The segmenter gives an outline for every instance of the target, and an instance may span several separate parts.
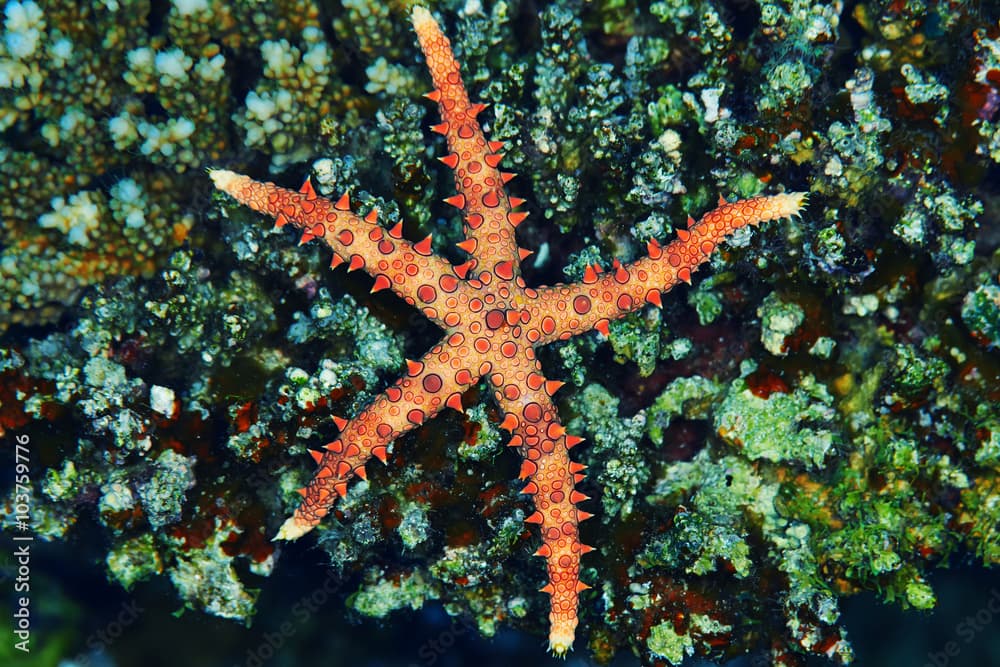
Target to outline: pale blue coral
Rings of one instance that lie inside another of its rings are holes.
[[[169,449],[161,453],[153,462],[150,476],[147,481],[137,484],[136,491],[141,501],[145,517],[154,530],[175,523],[180,520],[187,493],[195,484],[196,480],[194,474],[195,457],[187,457]]]
[[[787,337],[795,333],[805,320],[805,312],[799,305],[792,300],[785,300],[775,292],[771,292],[763,300],[757,310],[757,314],[761,322],[760,341],[770,354],[777,356],[786,356],[788,352],[786,345]]]
[[[222,545],[232,531],[232,526],[226,520],[215,518],[216,528],[210,535],[207,542],[201,549],[175,549],[173,563],[169,570],[169,576],[179,595],[187,607],[200,610],[218,617],[248,622],[254,613],[255,597],[240,580],[233,566],[233,558],[224,552]],[[147,568],[141,575],[151,574],[153,570]],[[169,542],[181,542],[172,538]]]

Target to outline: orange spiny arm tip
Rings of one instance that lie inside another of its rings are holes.
[[[572,620],[557,620],[552,622],[549,635],[549,649],[555,656],[564,657],[569,650],[571,650],[575,638],[576,620],[575,615]]]
[[[314,525],[302,522],[294,515],[286,520],[282,525],[273,540],[283,540],[292,541],[296,540],[313,529]]]
[[[775,195],[768,198],[768,206],[771,219],[778,219],[797,215],[806,207],[808,194],[807,192],[794,192]]]
[[[428,23],[433,23],[436,28],[437,24],[428,10],[422,6],[417,5],[413,7],[411,19],[415,30],[419,33],[426,28]]]
[[[231,188],[234,181],[238,179],[239,175],[234,172],[222,169],[209,169],[208,173],[216,188],[227,193],[231,192]]]

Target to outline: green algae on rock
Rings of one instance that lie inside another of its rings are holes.
[[[837,441],[836,434],[827,427],[836,414],[831,405],[833,400],[826,387],[810,376],[801,377],[799,386],[791,393],[776,392],[765,398],[755,395],[742,380],[734,381],[715,411],[715,428],[723,440],[740,450],[749,460],[766,459],[772,461],[795,461],[820,466]]]

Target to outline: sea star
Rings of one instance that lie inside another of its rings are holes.
[[[311,451],[319,467],[309,485],[300,491],[304,499],[274,539],[295,540],[319,524],[354,476],[366,478],[365,465],[372,455],[385,463],[391,441],[448,407],[462,411],[461,394],[486,376],[503,414],[502,428],[512,433],[509,443],[523,455],[520,478],[527,481],[521,492],[533,495],[536,511],[524,520],[540,526],[542,543],[535,554],[546,559],[549,581],[541,590],[551,595],[549,650],[562,656],[571,648],[577,624],[578,594],[589,587],[579,579],[580,557],[593,549],[579,540],[578,523],[592,516],[576,506],[589,498],[575,489],[586,466],[571,460],[568,451],[582,439],[565,432],[551,397],[563,383],[546,379],[533,349],[595,328],[607,336],[609,322],[650,303],[660,307],[662,293],[690,277],[725,237],[740,227],[798,214],[804,203],[805,193],[782,194],[728,203],[721,197],[719,207],[677,232],[677,239],[663,247],[653,238],[648,243],[648,257],[604,272],[599,266],[587,267],[581,283],[528,288],[520,274],[520,261],[531,253],[516,246],[515,229],[528,214],[514,211],[524,200],[508,195],[504,186],[514,175],[499,171],[501,143],[487,141],[476,118],[485,105],[470,103],[449,43],[426,8],[414,7],[412,21],[435,86],[427,97],[438,104],[443,122],[431,128],[446,137],[449,153],[439,160],[454,170],[457,194],[444,200],[463,212],[466,239],[457,245],[470,255],[469,261],[457,266],[431,254],[430,236],[415,244],[402,238],[400,224],[387,231],[377,224],[375,210],[362,218],[353,213],[346,193],[336,203],[317,196],[308,179],[298,192],[223,170],[209,171],[216,187],[258,212],[274,217],[279,227],[289,222],[303,230],[302,243],[319,237],[334,251],[332,267],[347,263],[349,270],[363,269],[374,278],[373,292],[389,288],[444,330],[443,339],[418,361],[407,361],[407,373],[350,420],[334,418],[340,434],[321,451]]]

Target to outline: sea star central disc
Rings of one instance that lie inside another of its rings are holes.
[[[740,227],[798,214],[804,203],[804,193],[781,194],[728,203],[721,199],[719,207],[677,232],[677,238],[665,247],[650,239],[647,257],[626,265],[616,264],[606,272],[596,265],[587,268],[581,282],[530,289],[520,277],[520,261],[530,253],[517,247],[515,229],[528,213],[514,211],[524,201],[508,195],[505,185],[514,175],[499,170],[501,143],[487,141],[476,118],[484,106],[470,103],[448,40],[427,10],[416,6],[411,17],[436,88],[426,96],[438,104],[443,121],[431,129],[447,138],[448,154],[439,159],[454,171],[457,194],[444,200],[463,212],[466,239],[457,245],[469,254],[469,261],[455,266],[431,253],[430,237],[414,244],[402,238],[400,224],[388,231],[377,223],[374,211],[363,218],[353,213],[346,194],[335,202],[317,196],[309,181],[297,192],[221,169],[209,172],[216,186],[252,209],[274,217],[278,226],[291,223],[303,231],[302,242],[319,238],[334,251],[333,268],[345,263],[349,270],[362,269],[374,278],[372,292],[388,288],[421,311],[445,332],[440,342],[417,361],[407,361],[407,373],[350,420],[335,418],[340,434],[320,452],[313,451],[318,467],[293,515],[281,526],[276,539],[296,540],[319,523],[355,476],[365,478],[365,465],[372,456],[386,462],[390,442],[447,407],[462,410],[461,394],[485,376],[504,417],[500,426],[511,433],[509,444],[522,454],[523,492],[533,497],[536,511],[524,520],[539,526],[542,543],[535,554],[547,560],[548,582],[541,590],[551,595],[549,649],[560,656],[571,648],[576,630],[579,592],[589,587],[579,579],[580,557],[593,549],[579,541],[578,523],[592,516],[576,506],[588,498],[575,489],[586,467],[571,460],[568,451],[582,440],[565,432],[551,398],[563,383],[546,379],[533,351],[536,347],[595,329],[607,335],[609,322],[650,303],[659,307],[662,293],[690,277],[725,237]]]

